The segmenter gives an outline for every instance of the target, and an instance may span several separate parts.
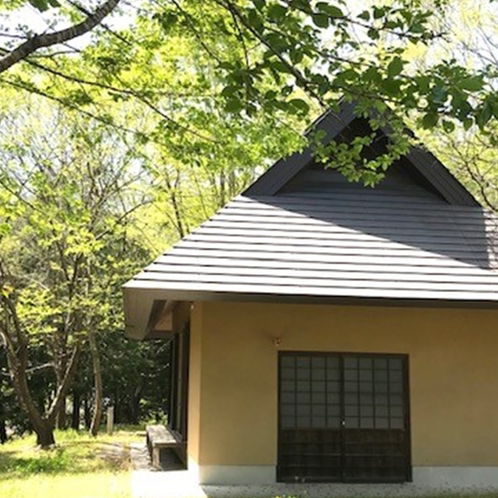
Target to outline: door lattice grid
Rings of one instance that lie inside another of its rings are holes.
[[[402,355],[299,353],[281,353],[279,361],[279,452],[278,476],[280,481],[365,482],[398,482],[410,480],[411,476],[409,438],[409,427],[407,357]]]

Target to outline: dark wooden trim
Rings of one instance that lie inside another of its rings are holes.
[[[281,461],[281,416],[280,412],[281,402],[281,391],[280,387],[281,383],[281,373],[282,369],[280,364],[282,355],[282,351],[278,351],[277,354],[277,408],[276,412],[277,416],[277,457],[276,474],[276,478],[277,482],[281,482],[282,479],[280,471],[280,467],[277,463]]]
[[[174,334],[172,331],[168,332],[169,331],[151,331],[142,339],[146,341],[149,340],[170,340],[173,338]]]
[[[404,380],[406,388],[405,393],[405,398],[404,403],[406,407],[405,418],[405,425],[408,429],[407,436],[407,469],[406,467],[407,482],[413,482],[412,448],[412,442],[411,419],[411,400],[410,377],[410,359],[409,354],[405,354],[405,360],[403,364],[404,374]]]
[[[340,377],[340,409],[341,425],[340,429],[341,433],[341,482],[346,482],[345,469],[345,464],[346,446],[344,426],[345,422],[345,405],[344,401],[345,395],[345,390],[344,386],[345,382],[344,373],[344,355],[338,354],[339,361]]]
[[[181,422],[180,420],[181,433],[183,441],[188,441],[188,404],[190,359],[190,321],[185,326],[182,335],[183,344],[182,349],[182,394],[181,392],[182,401]]]
[[[418,147],[412,147],[406,157],[410,162],[441,194],[446,199],[448,203],[465,206],[481,206],[478,202],[472,195],[446,168],[433,154]]]
[[[298,173],[308,164],[313,160],[313,154],[311,148],[307,147],[304,151],[295,153],[288,157],[278,161],[251,185],[244,191],[244,195],[250,196],[269,195],[274,195]],[[305,134],[308,138],[313,133],[317,131],[325,131],[325,136],[323,140],[324,145],[328,143],[341,133],[341,131],[351,123],[355,117],[354,110],[357,104],[343,102],[340,107],[340,112],[328,111],[325,113],[314,122]]]
[[[177,396],[178,361],[178,336],[175,334],[169,344],[170,350],[170,368],[169,375],[170,373],[168,399],[168,416],[167,425],[170,430],[176,430],[176,418]]]

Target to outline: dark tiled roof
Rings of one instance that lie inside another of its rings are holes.
[[[336,171],[314,164],[310,148],[279,161],[242,194],[160,257],[124,287],[131,316],[135,314],[133,306],[146,302],[135,291],[151,300],[163,299],[170,300],[250,299],[314,301],[375,300],[474,303],[492,306],[498,305],[498,273],[496,259],[495,217],[483,210],[471,195],[432,154],[414,146],[407,155],[390,168],[385,179],[374,189],[350,183]],[[315,128],[325,130],[326,140],[349,140],[356,134],[364,134],[369,125],[365,119],[354,117],[354,104],[343,105],[339,116],[328,113],[315,123]],[[388,140],[388,129],[379,131],[376,148]]]
[[[143,271],[127,286],[133,288],[150,288],[168,291],[189,291],[207,294],[231,294],[324,297],[483,301],[498,301],[498,276],[492,246],[495,219],[479,207],[451,205],[426,190],[415,186],[411,190],[398,181],[374,190],[343,183],[323,187],[301,184],[301,189],[270,196],[238,197]]]

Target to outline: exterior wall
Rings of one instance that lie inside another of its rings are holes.
[[[212,473],[214,468],[224,472],[234,465],[248,470],[263,468],[268,476],[273,475],[277,459],[277,350],[388,353],[405,353],[409,355],[412,450],[413,467],[498,467],[498,311],[418,308],[370,307],[249,303],[208,302],[195,304],[193,309],[190,389],[189,453],[193,465]]]
[[[199,459],[200,436],[199,432],[200,426],[200,413],[201,409],[200,404],[201,374],[202,318],[201,308],[201,304],[192,306],[191,314],[190,337],[189,379],[188,404],[188,446],[187,451],[189,463],[189,467],[194,466]]]

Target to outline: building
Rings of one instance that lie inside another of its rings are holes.
[[[163,338],[173,340],[175,355],[170,427],[186,440],[187,465],[201,483],[342,482],[413,482],[418,484],[498,486],[498,277],[493,236],[496,221],[436,158],[427,151],[414,147],[388,171],[387,176],[375,189],[349,182],[338,172],[315,163],[309,149],[276,163],[244,192],[125,285],[126,334],[134,339]],[[368,121],[355,116],[353,104],[343,106],[339,116],[328,112],[316,124],[328,140],[346,141],[369,130]],[[380,130],[375,148],[386,146],[388,130]]]

